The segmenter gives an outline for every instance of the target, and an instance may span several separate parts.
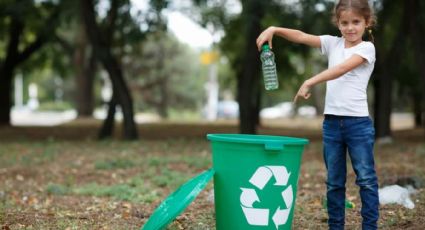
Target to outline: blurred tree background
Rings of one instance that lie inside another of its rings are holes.
[[[255,133],[261,122],[259,115],[261,109],[285,101],[291,101],[299,85],[314,74],[326,68],[326,61],[317,50],[278,39],[273,41],[280,81],[280,90],[266,93],[262,84],[259,55],[254,41],[261,31],[271,25],[295,28],[314,34],[328,34],[339,35],[338,31],[331,23],[331,14],[335,1],[327,0],[276,0],[270,1],[250,0],[121,0],[1,0],[0,5],[0,126],[11,125],[11,109],[19,103],[14,98],[14,80],[22,78],[25,90],[31,82],[38,84],[39,109],[75,109],[79,117],[92,117],[95,111],[104,109],[104,122],[98,136],[102,138],[110,137],[113,130],[116,111],[123,113],[123,136],[127,139],[137,139],[138,135],[134,118],[137,113],[154,113],[164,119],[182,116],[189,113],[200,114],[206,103],[205,85],[208,80],[208,66],[202,65],[200,59],[201,53],[214,51],[219,54],[216,64],[220,87],[219,98],[235,98],[239,104],[240,133]],[[414,113],[416,127],[424,127],[425,77],[425,47],[422,43],[425,33],[425,2],[418,0],[371,0],[378,17],[378,23],[374,30],[377,61],[369,89],[369,100],[378,138],[391,138],[390,117],[392,112],[398,111]],[[214,35],[215,39],[211,47],[199,49],[181,42],[167,27],[169,12],[180,12],[201,25]],[[313,98],[303,103],[316,107],[318,112],[323,111],[324,85],[313,88]],[[24,90],[24,102],[29,99],[28,93]],[[147,6],[142,9],[135,7],[141,3]]]

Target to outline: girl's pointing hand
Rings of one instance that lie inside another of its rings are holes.
[[[310,91],[311,87],[307,80],[301,86],[298,91],[294,98],[293,103],[295,104],[297,101],[299,97],[301,97],[305,99],[308,99],[311,95]]]

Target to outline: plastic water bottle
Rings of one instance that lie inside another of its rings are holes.
[[[262,69],[265,87],[266,90],[274,90],[278,88],[278,80],[277,75],[276,66],[274,58],[274,54],[271,50],[268,44],[264,44],[262,47],[261,55],[260,56],[262,63]]]

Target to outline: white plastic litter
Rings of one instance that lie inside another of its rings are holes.
[[[390,185],[392,186],[387,186],[378,190],[379,194],[379,200],[381,205],[389,204],[394,203],[402,205],[407,208],[412,209],[416,206],[410,198],[410,193],[415,193],[414,189],[409,191],[407,188],[402,187],[398,185]]]
[[[214,204],[214,189],[212,189],[208,192],[207,201],[208,201],[213,204]]]

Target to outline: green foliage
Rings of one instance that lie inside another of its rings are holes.
[[[60,102],[54,102],[50,101],[52,102],[45,102],[41,103],[39,107],[36,109],[39,111],[66,111],[71,109],[74,107],[69,103],[64,101]]]
[[[242,65],[247,40],[244,32],[247,26],[255,15],[251,15],[249,11],[244,11],[238,15],[226,13],[225,5],[216,4],[222,7],[208,8],[214,1],[194,1],[200,9],[202,16],[202,24],[206,25],[211,22],[215,28],[224,29],[225,35],[219,43],[219,47],[223,54],[229,62],[231,71],[227,71],[227,75],[220,79],[221,86],[231,85],[233,92],[236,79],[236,73],[246,67]],[[335,33],[337,30],[331,23],[330,13],[334,3],[327,1],[315,0],[314,2],[310,1],[301,1],[289,4],[288,3],[272,1],[262,1],[266,10],[262,23],[264,29],[272,25],[293,28],[297,28],[313,34]],[[273,41],[273,46],[275,54],[281,86],[278,91],[263,94],[263,104],[266,106],[274,104],[283,100],[292,100],[294,92],[305,79],[311,77],[313,73],[304,69],[311,64],[312,49],[303,45],[297,45],[276,37]],[[326,69],[326,63],[319,61],[317,65],[319,69]],[[245,2],[240,2],[247,7],[249,3]],[[258,87],[264,87],[260,84]]]
[[[201,120],[202,118],[200,113],[199,110],[191,109],[177,109],[171,108],[167,111],[169,112],[168,116],[169,115],[168,119],[172,121],[192,121]]]
[[[418,20],[425,17],[425,5],[422,1],[418,1],[418,10],[419,14],[412,16],[406,10],[410,3],[415,2],[395,1],[381,1],[379,6],[378,17],[378,24],[375,30],[375,44],[377,52],[377,58],[379,58],[375,67],[375,74],[385,79],[389,76],[380,76],[383,69],[389,69],[388,73],[393,74],[394,83],[394,89],[392,94],[393,108],[397,111],[413,111],[415,106],[425,108],[425,104],[423,103],[424,87],[423,83],[425,78],[421,76],[419,63],[417,59],[417,53],[420,48],[415,46],[413,35],[409,30],[425,31],[425,24],[424,20]],[[419,28],[408,27],[413,22],[410,20],[417,20]],[[394,55],[390,55],[390,52],[394,52],[394,47],[397,47],[399,57],[394,58]],[[394,60],[394,64],[385,62],[390,59]]]
[[[244,57],[247,39],[245,35],[246,28],[255,16],[251,11],[232,11],[231,1],[193,0],[194,6],[186,7],[169,0],[150,0],[148,10],[136,12],[131,8],[131,1],[118,1],[117,19],[112,28],[114,53],[120,58],[126,78],[132,89],[136,109],[144,111],[168,111],[171,117],[175,117],[180,113],[189,119],[202,105],[205,99],[204,86],[208,69],[199,63],[199,53],[182,44],[166,30],[167,21],[163,14],[165,9],[180,10],[216,35],[224,32],[224,37],[212,48],[219,52],[221,57],[217,65],[221,92],[229,92],[236,96],[236,74],[244,68],[242,61]],[[10,26],[13,18],[17,18],[25,25],[19,46],[21,51],[37,38],[40,33],[46,36],[49,43],[35,53],[14,72],[24,75],[25,85],[33,81],[39,85],[39,98],[42,103],[42,108],[66,109],[74,99],[75,86],[73,76],[76,75],[73,65],[73,50],[82,31],[78,1],[36,1],[24,0],[20,1],[2,0],[0,4],[0,66],[6,57]],[[308,47],[291,43],[283,39],[275,38],[273,42],[281,88],[279,90],[262,95],[262,106],[269,106],[282,101],[291,100],[298,86],[306,79],[326,68],[325,57],[318,57],[317,52]],[[267,10],[261,22],[264,29],[271,25],[296,28],[312,34],[328,34],[339,35],[337,28],[331,24],[331,14],[335,1],[323,0],[301,0],[289,3],[285,1],[259,1]],[[410,110],[412,106],[412,97],[422,97],[424,91],[416,56],[413,51],[417,49],[406,32],[407,42],[401,45],[404,52],[396,71],[390,71],[396,75],[394,107],[400,110]],[[405,1],[375,1],[378,15],[378,24],[374,30],[378,61],[386,57],[398,34],[405,4]],[[46,22],[56,7],[61,11],[56,23],[60,26],[53,32],[46,34],[41,33],[46,26]],[[418,14],[409,19],[418,21],[418,31],[425,31],[425,1],[418,1]],[[53,100],[55,92],[58,88],[62,88],[67,105],[52,105],[49,101]],[[103,21],[102,28],[107,28],[107,21],[98,6],[97,11],[99,21]],[[254,1],[235,1],[245,7]],[[67,50],[58,38],[68,42],[71,48]],[[56,79],[62,79],[62,86],[55,84]],[[91,53],[88,45],[85,53]],[[375,68],[375,74],[379,74],[379,68]],[[306,103],[316,103],[314,99]],[[96,83],[97,90],[100,85]]]
[[[187,46],[180,43],[171,34],[164,32],[158,32],[148,35],[145,42],[135,47],[130,55],[126,58],[127,62],[124,65],[124,69],[127,75],[131,77],[130,81],[135,85],[136,108],[143,110],[154,108],[158,110],[165,105],[167,109],[196,109],[199,105],[204,94],[203,87],[204,79],[200,75],[198,54],[194,52]]]
[[[55,1],[42,1],[38,2],[27,0],[21,1],[1,1],[0,6],[0,47],[5,47],[10,35],[8,29],[11,25],[13,19],[21,23],[23,27],[19,42],[20,51],[27,47],[37,39],[50,40],[53,34],[45,30],[54,25],[47,22],[54,13],[60,9],[61,5]],[[40,59],[35,58],[25,65],[34,67],[45,61]],[[5,57],[6,53],[0,51],[0,60]],[[24,65],[23,69],[28,69]]]

